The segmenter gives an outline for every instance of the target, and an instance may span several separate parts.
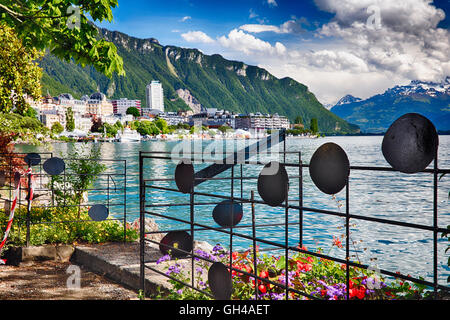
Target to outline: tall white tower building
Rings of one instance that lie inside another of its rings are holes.
[[[164,112],[164,100],[162,84],[158,81],[154,80],[146,87],[146,92],[147,108],[152,109],[160,110],[160,111]]]

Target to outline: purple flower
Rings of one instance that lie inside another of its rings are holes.
[[[169,256],[168,254],[163,256],[159,259],[158,259],[156,263],[159,264],[165,261],[169,261],[170,259],[170,254]]]
[[[197,273],[202,274],[203,273],[203,269],[200,267],[196,267],[196,271]]]
[[[174,264],[176,265],[169,266],[168,271],[167,270],[166,274],[169,275],[173,273],[178,274],[181,272],[180,267],[180,265],[178,264]]]
[[[193,252],[196,254],[196,255],[209,260],[213,261],[217,261],[216,257],[215,256],[208,253],[200,249],[198,249]],[[195,256],[194,260],[198,261],[201,259],[196,257]]]

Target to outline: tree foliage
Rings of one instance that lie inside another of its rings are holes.
[[[117,49],[114,44],[98,37],[98,31],[94,24],[88,20],[87,16],[91,17],[94,22],[106,21],[111,22],[113,18],[112,9],[118,5],[118,0],[52,0],[48,1],[40,0],[3,0],[0,4],[0,16],[3,21],[14,29],[26,48],[41,50],[48,49],[52,54],[65,61],[69,62],[73,59],[78,64],[82,66],[90,65],[94,66],[96,70],[109,77],[115,72],[120,75],[124,75],[123,60],[117,53]]]
[[[162,134],[167,134],[169,131],[167,121],[161,118],[157,118],[154,122],[155,126],[159,129]]]
[[[313,133],[317,133],[319,131],[318,122],[317,118],[312,118],[310,122],[310,131]]]
[[[21,115],[25,115],[30,107],[26,101],[24,95],[27,95],[34,99],[39,99],[41,95],[41,88],[40,81],[42,74],[42,70],[36,61],[43,55],[38,50],[24,46],[21,41],[16,35],[13,29],[3,22],[0,22],[0,112],[7,113],[13,110]]]
[[[126,110],[126,114],[131,115],[132,115],[136,118],[140,116],[140,112],[138,108],[134,107],[130,107]]]
[[[66,111],[66,129],[68,132],[72,132],[75,128],[75,124],[73,111],[71,107],[68,107]]]
[[[154,124],[156,123],[146,120],[142,120],[144,121],[134,121],[131,126],[132,127],[130,128],[135,130],[142,135],[156,135],[161,133],[160,129]]]
[[[102,132],[103,124],[102,120],[103,119],[94,117],[93,119],[92,117],[92,125],[90,131],[94,133],[98,133]]]
[[[52,125],[51,130],[51,132],[55,134],[59,134],[64,131],[64,127],[58,122],[56,122]]]
[[[33,144],[39,144],[40,142],[38,136],[40,133],[43,137],[49,134],[49,129],[44,126],[37,118],[33,117],[22,116],[16,113],[0,113],[0,136],[7,135],[11,137],[15,141],[21,140]]]
[[[106,165],[99,162],[100,156],[100,148],[94,145],[83,144],[75,146],[73,150],[69,151],[67,157],[72,160],[67,160],[67,173],[64,177],[61,175],[55,175],[51,177],[50,183],[54,186],[56,199],[59,205],[78,205],[78,213],[77,218],[80,218],[81,207],[80,206],[83,201],[83,196],[87,191],[87,189],[91,188],[99,175],[107,169]],[[67,185],[71,187],[66,188]]]

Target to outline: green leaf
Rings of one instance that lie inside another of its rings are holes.
[[[278,270],[281,270],[285,268],[286,261],[284,256],[280,256],[280,257],[276,263],[275,265]]]

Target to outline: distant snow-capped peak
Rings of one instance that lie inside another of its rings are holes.
[[[419,94],[425,94],[431,96],[435,96],[439,94],[450,94],[450,77],[446,77],[446,79],[441,82],[428,82],[417,80],[411,81],[409,85],[401,86],[396,86],[387,90],[385,93],[398,94],[402,95]]]
[[[355,102],[362,101],[362,99],[357,97],[351,96],[353,95],[348,94],[340,99],[335,105],[336,106],[340,105],[347,104]]]

